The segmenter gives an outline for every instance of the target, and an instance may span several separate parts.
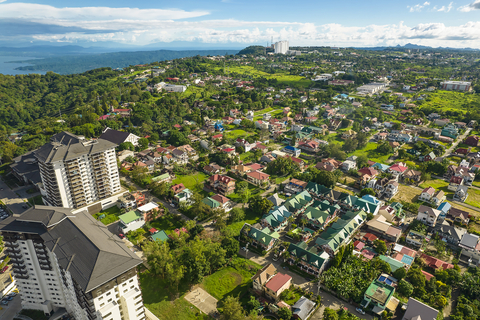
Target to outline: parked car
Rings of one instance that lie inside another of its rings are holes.
[[[126,238],[125,237],[125,236],[126,235],[122,234],[117,235],[122,239]]]
[[[6,300],[2,300],[0,303],[3,305],[8,305],[8,301]]]
[[[2,274],[8,269],[8,266],[4,266],[6,267],[3,267],[0,271],[1,275]]]
[[[356,308],[356,311],[361,314],[364,315],[365,315],[365,311],[364,311],[360,308]]]
[[[18,294],[16,292],[12,292],[8,294],[9,295],[7,296],[14,297]]]

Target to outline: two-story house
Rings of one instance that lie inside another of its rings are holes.
[[[436,223],[438,218],[441,213],[441,211],[424,205],[421,205],[418,210],[417,220],[418,220],[425,224],[429,226],[435,226]]]
[[[419,199],[420,201],[429,202],[431,201],[431,199],[435,193],[435,189],[432,187],[430,186],[424,189],[419,197]]]
[[[208,180],[208,184],[209,188],[218,192],[222,194],[223,195],[228,195],[234,192],[235,188],[235,184],[236,180],[228,176],[224,175],[221,175],[215,174],[211,176],[210,176]]]

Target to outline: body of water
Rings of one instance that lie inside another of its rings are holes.
[[[15,68],[25,66],[31,65],[32,64],[24,63],[7,63],[10,61],[18,61],[36,59],[38,59],[34,57],[30,57],[8,56],[1,56],[0,54],[0,74],[9,75],[28,74],[33,73],[44,74],[47,72],[39,71],[33,71],[15,70]]]

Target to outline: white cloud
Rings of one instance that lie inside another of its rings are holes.
[[[434,11],[443,12],[450,12],[453,8],[453,2],[450,2],[448,6],[443,6],[439,8],[436,7],[436,5],[433,9]]]
[[[41,33],[42,28],[37,28],[22,38],[27,41],[34,40],[75,43],[96,42],[114,42],[137,45],[145,45],[158,42],[187,41],[210,43],[225,43],[243,45],[268,42],[272,39],[287,39],[294,45],[372,46],[405,44],[409,42],[433,46],[468,47],[480,47],[480,21],[468,22],[462,25],[447,26],[442,23],[428,23],[408,26],[402,22],[396,24],[357,26],[346,26],[336,23],[322,25],[311,23],[272,21],[246,21],[234,19],[209,20],[197,18],[209,14],[205,11],[193,11],[153,9],[107,8],[58,8],[42,5],[31,5],[25,6],[17,4],[0,4],[0,18],[13,19],[20,27],[22,22],[28,24],[33,22],[43,24],[51,31],[50,25],[56,26],[55,33]],[[436,7],[436,11],[449,12],[452,3],[444,9]],[[9,38],[0,32],[0,41]],[[424,2],[421,6],[426,7],[430,2]]]
[[[475,0],[474,2],[467,5],[462,6],[457,9],[458,10],[464,12],[469,12],[475,10],[480,10],[480,0]]]
[[[127,8],[95,7],[71,7],[57,8],[49,5],[26,3],[10,3],[0,5],[0,18],[46,19],[59,19],[84,20],[110,20],[115,19],[146,20],[151,20],[156,19],[160,20],[171,19],[181,19],[198,17],[208,15],[209,11],[188,11],[176,9],[149,9]],[[0,0],[1,2],[6,0]]]
[[[430,5],[430,2],[427,1],[422,4],[418,4],[413,6],[407,6],[408,9],[409,7],[409,11],[412,12],[419,12],[425,7]]]
[[[8,1],[6,0],[0,0],[0,3]]]

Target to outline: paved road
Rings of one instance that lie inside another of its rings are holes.
[[[21,311],[22,307],[21,304],[21,299],[19,295],[16,295],[13,300],[9,302],[10,303],[6,306],[1,305],[2,309],[1,311],[0,309],[0,320],[9,320],[13,319],[16,314]]]
[[[448,156],[452,153],[459,143],[463,141],[468,134],[469,134],[472,129],[473,128],[467,128],[467,129],[464,134],[463,134],[457,138],[456,142],[453,143],[445,152],[442,157],[438,157],[436,160],[436,161],[441,162],[443,159],[444,158]]]
[[[15,214],[19,214],[23,213],[26,209],[23,208],[27,199],[23,198],[21,198],[2,181],[0,179],[0,200],[7,205],[8,208]]]

